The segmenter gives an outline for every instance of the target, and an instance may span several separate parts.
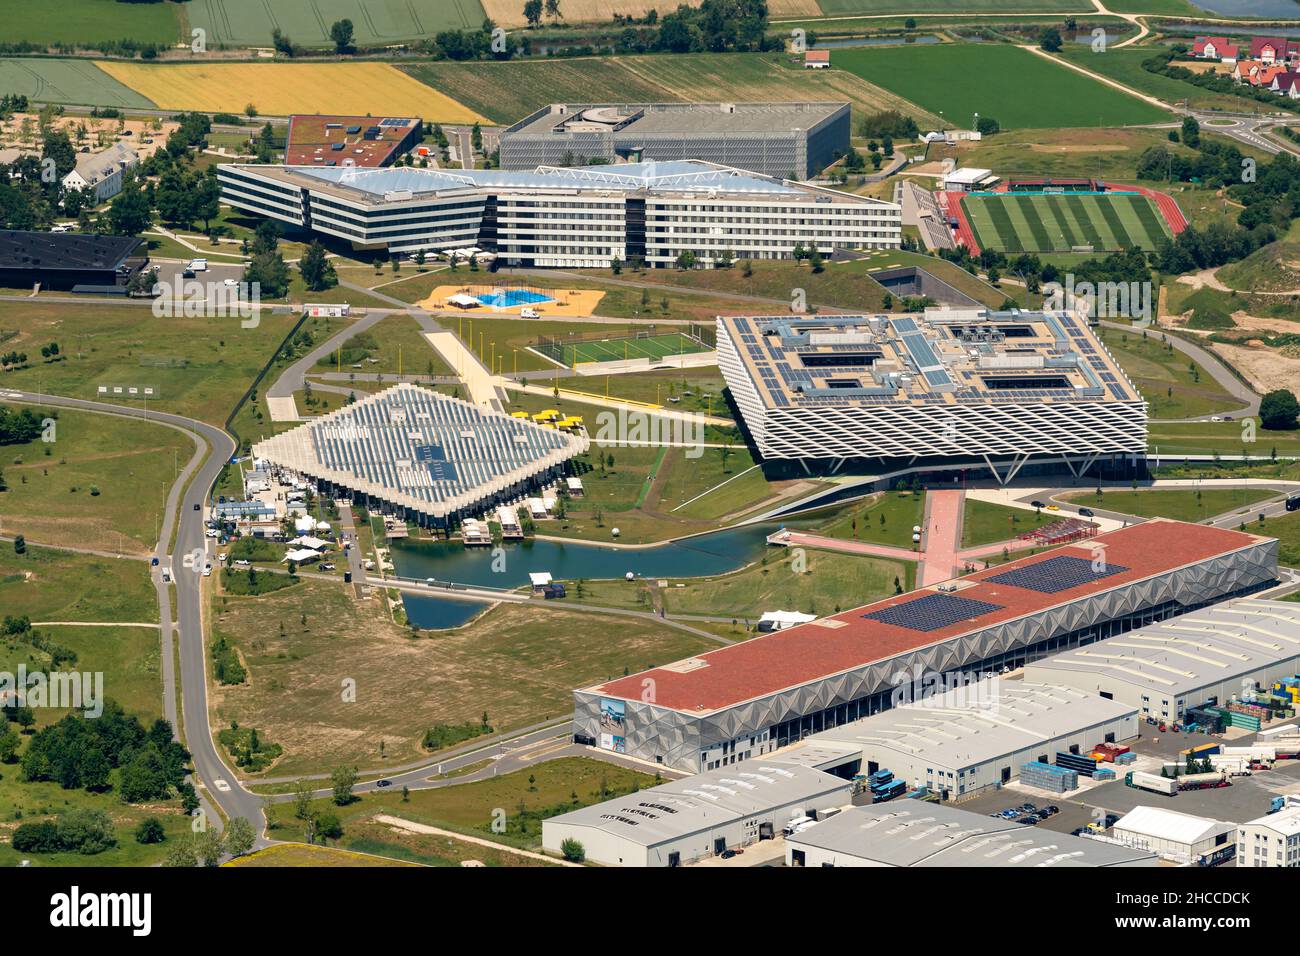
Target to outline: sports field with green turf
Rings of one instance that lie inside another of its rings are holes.
[[[1168,226],[1147,197],[1136,193],[1089,194],[1020,194],[971,195],[963,198],[963,206],[980,247],[1013,254],[1025,252],[1045,253],[1069,251],[1089,245],[1096,252],[1129,248],[1153,250],[1159,240],[1170,235]]]
[[[648,358],[652,363],[668,356],[708,351],[708,347],[698,340],[684,333],[664,333],[631,337],[616,337],[583,341],[567,341],[552,339],[541,339],[537,350],[570,368],[583,364]]]
[[[936,45],[835,50],[832,70],[847,70],[934,113],[942,113],[950,128],[970,129],[975,114],[997,120],[1003,129],[1046,129],[1143,125],[1170,119],[1170,114],[1145,102],[1019,47],[992,43],[945,43]]]

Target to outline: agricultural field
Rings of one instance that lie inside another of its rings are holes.
[[[420,83],[391,65],[375,62],[309,63],[242,63],[224,62],[153,65],[136,62],[97,61],[97,65],[115,80],[166,109],[240,113],[251,103],[261,115],[282,116],[292,113],[386,114],[418,116],[430,122],[473,123],[482,117],[425,83]]]
[[[816,0],[824,15],[828,17],[849,16],[858,14],[867,15],[931,13],[935,14],[1032,13],[1085,13],[1093,10],[1087,0]]]
[[[1132,247],[1150,251],[1155,249],[1158,241],[1171,235],[1170,229],[1147,196],[1139,194],[1108,193],[1055,195],[1023,194],[974,195],[963,198],[963,207],[981,247],[1012,254],[1024,252],[1068,252],[1078,246],[1091,246],[1095,252],[1114,251]]]
[[[615,14],[629,17],[642,18],[653,9],[662,15],[676,10],[680,0],[564,0],[561,7],[563,15],[562,25],[572,25],[590,23],[609,23]],[[484,14],[500,27],[525,27],[527,22],[524,16],[522,0],[481,0]],[[801,0],[815,15],[818,11],[815,0]],[[777,4],[768,4],[776,16],[775,8],[783,1],[778,0]],[[687,5],[698,6],[698,0],[694,0]],[[543,24],[550,24],[549,18],[543,17]]]
[[[932,112],[942,112],[948,125],[969,128],[975,113],[997,119],[1004,129],[1090,127],[1109,127],[1153,123],[1170,119],[1166,112],[1018,47],[998,44],[940,44],[922,47],[837,50],[834,65],[887,89]]]
[[[123,3],[118,0],[59,0],[56,17],[51,15],[52,9],[48,6],[23,0],[0,0],[0,22],[3,26],[3,41],[66,46],[92,46],[100,43],[130,39],[142,44],[151,43],[164,48],[176,43],[181,36],[177,5],[172,3]]]
[[[938,119],[899,96],[843,70],[808,71],[792,64],[788,56],[776,53],[654,55],[499,62],[437,62],[405,65],[401,68],[421,82],[454,95],[458,102],[498,123],[509,124],[552,102],[711,102],[723,96],[747,101],[849,101],[857,111],[899,110],[916,118],[921,125],[933,125]]]
[[[278,28],[296,44],[309,47],[334,47],[328,32],[332,23],[346,17],[354,24],[354,42],[359,46],[380,46],[423,38],[444,30],[477,29],[485,18],[484,8],[478,0],[192,0],[183,6],[189,27],[206,30],[209,47],[269,47],[272,43],[272,30]]]
[[[122,108],[150,108],[156,105],[145,96],[115,79],[89,60],[0,57],[0,89],[7,93],[21,94],[36,102],[47,102],[107,106]],[[132,8],[133,6],[114,3],[114,6]]]
[[[1126,86],[1171,104],[1187,100],[1190,107],[1198,109],[1244,110],[1250,113],[1259,107],[1258,100],[1207,90],[1193,84],[1145,70],[1141,64],[1159,51],[1148,46],[1137,46],[1118,49],[1110,48],[1101,53],[1096,53],[1086,44],[1066,44],[1057,55],[1076,65],[1120,82]]]

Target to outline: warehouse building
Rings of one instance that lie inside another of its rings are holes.
[[[1186,709],[1209,703],[1224,704],[1259,687],[1270,688],[1274,680],[1300,673],[1300,604],[1243,598],[1143,627],[1129,633],[1031,663],[1026,670],[1026,680],[1063,684],[1138,708],[1140,715],[1166,721],[1180,721]]]
[[[1236,859],[1238,867],[1254,867],[1295,868],[1300,867],[1300,806],[1291,806],[1238,826]]]
[[[1162,859],[1181,864],[1213,865],[1235,854],[1237,825],[1152,806],[1138,806],[1114,824],[1109,838],[1120,845],[1153,853]]]
[[[532,169],[539,166],[581,166],[590,163],[701,160],[772,176],[794,179],[812,178],[850,149],[850,105],[846,103],[739,103],[583,104],[549,104],[506,129],[500,136],[500,164],[506,170]]]
[[[809,768],[762,762],[710,772],[644,790],[543,820],[543,850],[558,854],[565,839],[581,842],[588,860],[607,865],[646,867],[679,866],[778,835],[791,820],[814,816],[826,810],[846,806],[850,801],[850,782]]]
[[[1022,825],[940,804],[913,800],[897,800],[886,803],[849,809],[786,838],[786,865],[808,867],[987,867],[1010,868],[1115,867],[1156,866],[1155,854]]]
[[[381,509],[420,524],[444,528],[463,518],[518,499],[562,477],[566,461],[588,449],[587,436],[544,427],[403,382],[254,445],[253,456],[316,482],[320,493],[349,498],[370,508]]]
[[[901,244],[901,206],[884,200],[777,179],[709,163],[684,161],[573,168],[540,167],[527,171],[396,168],[379,169],[223,164],[218,169],[224,201],[237,208],[274,219],[289,226],[351,243],[354,248],[409,255],[419,251],[438,253],[474,248],[492,254],[505,264],[533,267],[608,267],[616,260],[670,268],[686,253],[702,268],[738,259],[791,259],[797,246],[827,255],[843,249],[898,248]]]
[[[947,800],[969,796],[985,788],[1002,786],[1018,776],[1022,765],[1033,760],[1051,764],[1057,752],[1087,752],[1100,743],[1122,741],[1138,736],[1138,720],[1135,708],[1065,687],[989,678],[970,685],[956,687],[816,735],[780,754],[782,759],[796,761],[839,775],[889,770],[910,789],[925,787]]]
[[[973,573],[951,582],[914,591],[574,692],[575,740],[693,772],[754,760],[806,737],[877,713],[894,705],[900,682],[921,674],[993,674],[1267,586],[1277,578],[1277,540],[1237,531],[1156,519]],[[616,728],[603,719],[612,709],[620,714]]]
[[[355,167],[389,167],[398,157],[411,150],[419,143],[423,124],[419,118],[408,118],[306,114],[297,114],[290,117],[286,140],[285,163],[290,166]]]
[[[857,458],[985,465],[1000,481],[1010,481],[1025,463],[1036,456],[1066,456],[1078,462],[1077,473],[1083,473],[1102,456],[1143,455],[1148,444],[1146,403],[1087,322],[1064,312],[1000,312],[983,309],[929,309],[922,315],[718,317],[717,360],[749,433],[764,459],[838,467]]]
[[[30,288],[39,284],[43,290],[102,291],[124,292],[131,276],[148,263],[147,245],[142,239],[124,236],[72,233],[54,233],[14,230],[0,230],[0,288]]]

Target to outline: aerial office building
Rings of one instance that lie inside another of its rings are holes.
[[[743,259],[789,259],[799,246],[829,255],[841,249],[898,248],[901,244],[901,207],[885,200],[790,182],[709,163],[684,161],[573,168],[540,167],[529,171],[319,167],[223,164],[218,171],[224,201],[235,207],[368,250],[387,250],[393,254],[436,253],[473,248],[491,253],[505,264],[533,267],[606,267],[616,260],[668,268],[686,253],[701,267]]]
[[[1102,456],[1146,454],[1147,434],[1146,402],[1087,323],[1071,313],[929,308],[923,315],[720,317],[717,321],[718,362],[747,428],[764,459],[837,466],[853,459],[983,463],[999,480],[1010,480],[1028,460],[1042,456],[1063,457],[1081,474]]]
[[[588,449],[588,438],[541,426],[403,382],[254,445],[253,456],[315,481],[322,492],[354,499],[376,510],[386,510],[423,525],[442,527],[519,497],[563,476],[566,461]]]
[[[1300,669],[1300,608],[1295,603],[1242,598],[1143,627],[1123,636],[1082,647],[1028,665],[1027,680],[1063,684],[1138,708],[1142,716],[1165,721],[1181,721],[1186,710],[1213,701],[1221,704],[1247,695],[1258,687],[1269,688],[1275,679],[1294,676]]]
[[[638,673],[574,691],[575,740],[694,772],[755,760],[781,747],[889,708],[901,684],[918,674],[995,673],[1252,591],[1277,581],[1277,541],[1243,532],[1156,519],[973,573],[945,585],[925,588]]]
[[[813,177],[852,147],[849,103],[738,103],[580,104],[552,104],[533,113],[501,132],[500,159],[502,169],[519,170],[551,165],[562,166],[624,162],[701,160],[781,178],[802,179]]]

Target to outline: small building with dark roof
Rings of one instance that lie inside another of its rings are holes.
[[[148,263],[148,255],[145,241],[137,237],[73,233],[55,233],[15,230],[0,230],[0,288],[27,288],[39,284],[42,289],[76,290],[80,287],[96,287],[100,289],[125,289],[132,275]]]

